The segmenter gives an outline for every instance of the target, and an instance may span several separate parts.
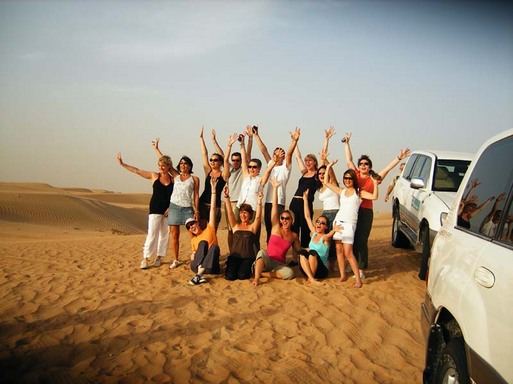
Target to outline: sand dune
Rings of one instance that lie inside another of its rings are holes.
[[[362,289],[354,289],[350,280],[340,284],[335,272],[318,287],[305,286],[302,276],[290,281],[267,281],[256,289],[247,281],[228,282],[221,276],[208,276],[210,283],[195,287],[186,285],[192,274],[186,263],[175,270],[169,270],[169,255],[163,266],[142,271],[139,266],[146,225],[148,195],[134,195],[70,188],[61,189],[42,184],[20,184],[0,183],[0,251],[3,256],[0,309],[0,382],[115,383],[168,382],[185,383],[420,383],[424,351],[419,322],[419,305],[423,297],[424,285],[416,276],[420,258],[411,250],[398,250],[390,246],[390,214],[376,214],[371,240],[370,267]],[[182,232],[182,261],[190,251],[187,234]],[[218,234],[224,255],[226,251],[226,231],[221,228]]]

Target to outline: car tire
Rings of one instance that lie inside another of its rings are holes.
[[[446,346],[441,356],[441,360],[437,367],[434,377],[434,384],[454,383],[465,384],[470,384],[467,365],[462,338],[454,338]]]
[[[409,242],[407,238],[401,231],[399,228],[400,221],[399,218],[399,214],[397,209],[394,209],[393,213],[392,234],[392,246],[396,248],[406,248],[409,246]]]
[[[421,233],[420,237],[422,240],[422,246],[421,263],[419,272],[418,277],[422,280],[426,280],[428,272],[428,265],[430,254],[430,237],[429,235],[430,231],[428,226],[421,229]]]

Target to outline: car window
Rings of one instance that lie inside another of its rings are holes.
[[[513,148],[513,137],[508,137],[491,145],[484,150],[477,162],[465,188],[462,199],[459,203],[458,218],[457,226],[468,230],[474,233],[493,239],[500,236],[503,232],[506,221],[503,217],[506,202],[510,199],[513,176],[512,158]]]
[[[462,160],[439,159],[436,166],[433,187],[433,191],[437,191],[456,192],[470,164],[470,161]]]
[[[412,154],[410,158],[406,165],[404,170],[402,174],[402,177],[409,181],[410,181],[412,176],[411,177],[412,170],[419,155],[415,154]]]
[[[419,156],[414,166],[412,173],[412,178],[419,178],[421,174],[422,169],[426,161],[427,157],[425,156],[419,155]]]

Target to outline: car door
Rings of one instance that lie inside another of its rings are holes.
[[[453,254],[458,251],[461,256],[454,268],[461,271],[461,276],[468,276],[467,283],[462,281],[458,320],[467,343],[472,351],[478,351],[480,357],[494,368],[508,381],[513,380],[513,328],[512,324],[513,312],[513,239],[512,235],[513,215],[512,207],[513,193],[513,166],[511,154],[513,153],[513,136],[489,146],[476,161],[462,200],[476,204],[476,214],[470,218],[470,228],[456,225],[452,244]],[[479,375],[480,370],[475,366],[480,364],[480,359],[475,359],[469,363],[474,366],[473,375]],[[494,231],[483,231],[485,224],[493,223]],[[476,383],[481,381],[474,376]],[[472,180],[476,186],[472,189]]]
[[[423,201],[429,196],[431,184],[430,182],[431,178],[431,170],[433,162],[431,158],[427,155],[419,155],[411,174],[410,182],[414,179],[421,179],[424,183],[424,188],[417,189],[410,187],[409,189],[409,193],[405,201],[405,206],[407,209],[407,213],[404,220],[408,227],[410,227],[417,234],[420,222],[421,213],[423,209]]]

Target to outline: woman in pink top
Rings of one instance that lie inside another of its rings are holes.
[[[271,214],[272,222],[271,234],[268,243],[267,250],[260,250],[257,255],[254,268],[255,272],[254,283],[255,287],[259,285],[261,276],[270,277],[274,277],[286,280],[294,278],[294,271],[285,264],[286,260],[286,255],[291,246],[295,255],[301,248],[297,234],[292,231],[291,227],[294,221],[294,214],[289,210],[285,210],[279,215],[277,197],[278,193],[277,191],[280,183],[274,179],[270,179],[273,189],[273,198]]]

